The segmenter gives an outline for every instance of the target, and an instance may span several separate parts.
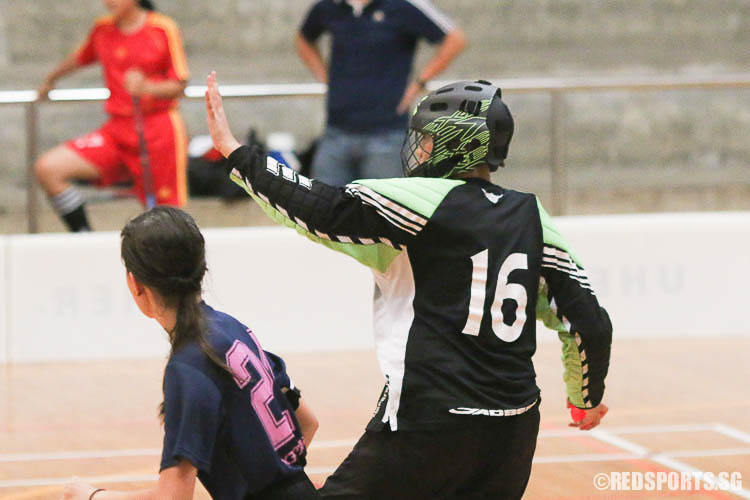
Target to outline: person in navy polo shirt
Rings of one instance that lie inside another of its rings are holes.
[[[307,448],[317,427],[317,421],[291,382],[282,359],[263,350],[253,332],[231,316],[213,309],[201,300],[201,284],[206,268],[203,237],[193,219],[187,213],[172,207],[158,206],[130,221],[121,232],[121,254],[126,270],[128,288],[142,313],[158,322],[169,335],[171,353],[164,373],[162,414],[164,426],[164,439],[158,483],[149,490],[124,492],[110,491],[79,482],[66,485],[63,498],[72,500],[141,499],[174,499],[193,498],[196,475],[214,499],[235,500],[304,500],[318,498],[318,493],[304,472]]]
[[[417,96],[424,90],[426,82],[441,73],[466,46],[464,33],[428,0],[318,0],[309,11],[297,35],[296,44],[299,55],[317,80],[328,84],[326,129],[313,159],[312,172],[313,177],[329,184],[342,186],[357,178],[379,178],[402,177],[399,154],[408,122],[407,112]],[[410,82],[417,41],[423,39],[432,44],[439,44],[434,55]],[[332,36],[329,64],[325,63],[316,44],[323,32]]]

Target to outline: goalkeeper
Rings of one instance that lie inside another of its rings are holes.
[[[515,191],[490,183],[490,173],[505,163],[514,123],[498,88],[484,81],[454,83],[425,96],[415,108],[401,153],[406,179],[360,180],[339,189],[299,175],[254,148],[241,147],[229,130],[214,72],[208,78],[206,101],[209,127],[215,147],[228,158],[232,176],[271,217],[319,243],[352,256],[373,270],[376,284],[374,311],[376,353],[386,384],[365,434],[320,491],[323,498],[521,498],[527,485],[539,427],[540,393],[531,359],[536,347],[535,318],[558,332],[562,345],[568,401],[586,413],[578,428],[586,430],[597,426],[608,410],[602,401],[610,356],[612,328],[607,312],[600,306],[580,262],[534,195]]]

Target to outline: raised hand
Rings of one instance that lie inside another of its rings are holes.
[[[241,145],[233,135],[230,128],[224,111],[222,99],[220,94],[215,72],[211,72],[207,78],[207,89],[205,96],[206,109],[209,132],[215,148],[226,158]]]

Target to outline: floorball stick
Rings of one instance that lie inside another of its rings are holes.
[[[153,208],[156,204],[154,189],[152,172],[150,163],[144,129],[144,120],[139,97],[133,96],[134,119],[136,131],[138,138],[139,157],[141,166],[146,205],[147,210]]]

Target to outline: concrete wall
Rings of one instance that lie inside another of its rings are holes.
[[[7,24],[5,18],[7,14],[4,10],[0,10],[0,68],[5,68],[9,65],[10,61],[10,50],[8,40]]]
[[[750,42],[750,4],[742,0],[434,0],[434,4],[452,16],[467,32],[472,48],[448,73],[458,76],[517,76],[622,71],[679,71],[697,68],[728,71],[747,69],[750,57],[746,48]],[[276,2],[249,0],[159,0],[157,6],[179,22],[184,32],[187,49],[196,77],[215,66],[240,81],[279,81],[306,79],[308,74],[297,62],[290,39],[312,1],[308,0],[283,0]],[[93,18],[104,11],[98,0],[78,0],[74,4],[53,0],[2,0],[10,37],[6,56],[15,64],[32,65],[31,74],[2,79],[2,85],[34,82],[45,72],[45,67],[66,54],[84,36]]]
[[[750,280],[750,213],[716,213],[557,218],[557,224],[583,261],[600,302],[610,311],[617,338],[748,336],[745,284]],[[48,235],[0,237],[0,363],[57,360],[150,357],[164,355],[168,348],[165,334],[154,321],[145,319],[136,309],[126,289],[117,232],[82,235]],[[238,317],[257,333],[267,348],[286,352],[366,349],[372,347],[372,278],[368,270],[350,258],[317,245],[285,228],[205,229],[209,273],[203,285],[207,302]],[[555,341],[556,335],[540,326],[539,341]]]
[[[471,47],[444,73],[444,78],[611,75],[750,72],[750,3],[744,0],[432,0],[466,30]],[[658,188],[693,179],[699,188],[723,189],[731,185],[750,189],[750,178],[743,174],[750,162],[750,142],[745,140],[750,130],[750,90],[725,90],[634,94],[615,92],[600,94],[581,93],[568,98],[565,110],[565,162],[572,170],[571,187],[598,183],[596,192],[587,187],[577,197],[618,190],[624,177],[637,183],[636,193],[656,183]],[[194,84],[215,68],[224,83],[311,81],[311,77],[293,52],[292,37],[311,2],[307,0],[260,1],[256,0],[158,0],[159,9],[177,20],[183,31]],[[80,0],[72,3],[53,0],[0,0],[0,89],[33,88],[53,66],[82,40],[95,17],[105,12],[99,0]],[[524,189],[547,190],[549,100],[547,95],[508,95],[518,125],[508,165],[523,174],[509,176]],[[276,130],[290,131],[303,145],[320,133],[324,119],[322,102],[317,99],[282,99],[229,104],[228,109],[233,126],[243,132],[252,126],[264,133]],[[20,210],[23,199],[19,191],[24,162],[22,109],[0,106],[0,146],[4,152],[0,162],[0,210]],[[42,111],[42,149],[93,128],[104,119],[100,104],[46,106]],[[184,102],[183,109],[190,134],[205,133],[202,103]],[[101,85],[98,68],[88,68],[61,82],[62,86]],[[422,47],[417,67],[432,53],[430,47]],[[733,207],[740,208],[731,196],[719,195]],[[644,199],[650,210],[662,210],[661,203],[650,203]],[[630,211],[638,210],[640,205],[631,202]]]

